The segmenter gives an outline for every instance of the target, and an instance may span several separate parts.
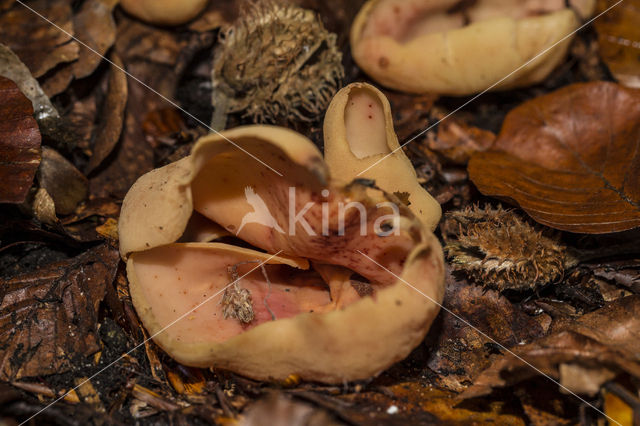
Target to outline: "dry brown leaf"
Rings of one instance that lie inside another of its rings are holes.
[[[607,81],[575,84],[524,103],[510,112],[507,116],[497,140],[491,150],[473,155],[468,167],[470,178],[483,194],[516,201],[534,220],[553,228],[582,233],[606,233],[627,230],[640,226],[640,90],[629,89]]]
[[[42,89],[48,97],[52,97],[63,92],[70,84],[73,80],[73,71],[72,67],[73,63],[69,63],[62,66],[54,72],[40,78]]]
[[[0,0],[0,11],[7,9],[11,7],[15,0]]]
[[[74,79],[80,79],[91,75],[101,63],[103,57],[114,43],[116,34],[116,25],[112,15],[113,8],[117,5],[117,0],[89,0],[84,2],[77,13],[72,16],[74,36],[83,43],[78,52],[78,60],[63,64],[41,78],[43,90],[51,97],[65,91]]]
[[[38,180],[41,187],[45,189],[54,201],[56,214],[64,215],[72,213],[76,207],[87,195],[88,182],[82,173],[76,169],[74,165],[52,148],[43,147],[42,156],[42,163],[38,172]]]
[[[82,5],[79,11],[73,19],[76,36],[84,43],[91,47],[95,52],[85,47],[80,48],[78,60],[73,65],[73,74],[75,78],[82,78],[88,76],[94,72],[102,60],[102,58],[115,41],[116,33],[116,25],[112,15],[113,8],[117,5],[118,0],[87,0]]]
[[[14,82],[6,78],[0,76],[0,202],[21,203],[25,200],[32,183],[40,162],[40,151],[41,137],[36,121],[33,117],[33,108],[31,102],[22,93]]]
[[[48,225],[55,226],[58,222],[55,209],[55,203],[45,188],[39,188],[36,192],[31,203],[31,211],[34,217],[41,222]]]
[[[567,366],[578,367],[581,376],[595,376],[606,371],[617,373],[623,372],[640,379],[640,363],[637,358],[639,342],[640,296],[630,296],[615,301],[600,309],[585,315],[574,321],[562,323],[555,327],[555,332],[535,342],[514,348],[513,352],[528,362],[529,366],[511,354],[506,354],[495,362],[476,379],[473,385],[462,394],[463,399],[489,394],[492,388],[512,385],[542,373],[561,380],[567,387],[575,383],[575,377],[567,376]],[[603,378],[611,377],[604,374]]]
[[[439,153],[446,159],[454,164],[463,165],[467,164],[471,155],[476,152],[481,152],[490,148],[495,141],[496,136],[493,132],[476,127],[454,119],[447,119],[440,123],[436,132],[429,132],[427,135],[428,147],[432,150]],[[437,114],[435,118],[442,120],[445,114]]]
[[[640,52],[640,0],[626,0],[603,15],[593,23],[598,35],[598,40],[600,47],[600,56],[616,79],[622,84],[629,87],[640,88],[640,62],[639,58]],[[615,4],[616,0],[597,0],[598,13],[603,12]]]
[[[455,391],[462,391],[468,382],[490,365],[489,355],[501,352],[501,347],[494,342],[509,348],[542,336],[544,331],[536,321],[516,308],[503,296],[497,291],[484,289],[457,278],[447,266],[444,306],[448,309],[441,313],[437,337],[427,364],[430,369],[437,373],[437,382],[441,387]],[[493,341],[482,335],[478,330],[491,337]],[[476,327],[471,327],[464,321]]]
[[[46,266],[33,272],[0,281],[0,376],[0,380],[15,380],[20,378],[64,372],[70,368],[74,362],[95,352],[100,348],[97,333],[97,310],[106,288],[114,279],[119,259],[116,249],[103,245],[92,249],[75,258]]]
[[[102,107],[102,115],[100,123],[95,132],[95,140],[93,150],[94,151],[86,169],[86,173],[89,174],[105,160],[115,147],[120,137],[123,128],[125,109],[127,102],[128,91],[126,74],[120,70],[124,66],[118,56],[114,53],[111,58],[115,65],[111,66],[109,77],[107,94],[106,99]]]
[[[31,101],[35,112],[35,118],[40,122],[48,119],[55,120],[59,118],[59,114],[37,81],[31,74],[27,67],[10,48],[0,43],[0,75],[10,79],[15,82],[24,95]]]
[[[128,99],[125,116],[125,121],[121,139],[109,157],[93,175],[90,184],[90,192],[93,197],[111,197],[122,198],[136,179],[153,168],[153,148],[146,142],[141,124],[150,111],[167,106],[167,101],[156,94],[150,93],[148,88],[136,82],[129,81],[128,90]],[[153,27],[123,16],[118,21],[117,38],[114,49],[125,65],[125,69],[149,86],[169,99],[173,99],[179,76],[175,71],[182,47],[179,43],[177,33]]]
[[[14,3],[12,8],[0,13],[0,41],[10,47],[27,66],[35,77],[40,77],[58,65],[76,60],[79,54],[79,45],[67,34],[74,34],[72,15],[71,2],[67,0],[35,0],[29,2],[28,6],[44,16],[66,32],[62,31],[36,15],[24,6],[18,3]]]

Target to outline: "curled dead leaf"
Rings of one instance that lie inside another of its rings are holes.
[[[0,13],[0,40],[9,46],[27,66],[35,77],[40,77],[58,65],[76,60],[79,54],[79,44],[71,38],[74,33],[72,14],[71,1],[67,0],[60,1],[40,0],[29,1],[28,6],[55,24],[55,26],[40,18],[22,4],[16,3],[9,9]]]
[[[34,217],[43,223],[51,226],[55,225],[58,221],[55,208],[55,203],[45,188],[39,188],[33,197],[31,205],[31,211]]]
[[[75,258],[45,266],[36,271],[0,281],[0,342],[0,380],[14,380],[20,378],[64,372],[71,367],[75,359],[92,354],[100,348],[97,333],[97,315],[98,305],[104,296],[106,287],[114,279],[118,262],[117,251],[103,244]]]
[[[638,56],[640,49],[640,3],[636,0],[630,0],[618,4],[593,23],[598,35],[600,55],[615,78],[622,84],[628,87],[640,88],[640,63]],[[598,14],[615,5],[615,0],[598,0],[597,4]]]
[[[453,272],[449,266],[445,274],[446,288],[443,305],[447,308],[441,313],[439,322],[440,326],[439,333],[434,335],[435,340],[427,364],[430,369],[437,373],[436,379],[440,387],[459,392],[464,390],[470,380],[476,377],[491,364],[490,355],[500,353],[502,349],[495,342],[508,348],[516,346],[522,342],[530,342],[543,336],[543,330],[538,322],[518,309],[505,297],[496,291],[473,285]],[[459,319],[464,319],[475,327],[470,327]],[[487,339],[487,335],[496,340]]]
[[[59,117],[59,114],[37,81],[26,66],[10,48],[0,42],[0,75],[5,77],[15,82],[27,98],[32,102],[35,118],[39,121],[50,118],[54,119]]]
[[[513,351],[520,359],[509,353],[499,358],[475,380],[473,385],[462,394],[462,398],[469,398],[489,394],[492,388],[509,386],[542,373],[560,380],[562,385],[577,393],[589,394],[598,389],[607,380],[613,377],[610,373],[616,374],[622,372],[634,377],[640,378],[640,363],[637,358],[640,340],[639,336],[640,296],[629,296],[612,302],[600,309],[585,315],[576,320],[555,325],[551,334],[532,343],[514,348]]]
[[[15,82],[0,76],[0,202],[20,203],[24,201],[33,182],[34,177],[40,163],[40,152],[41,136],[36,122],[33,116],[33,109],[30,101],[21,92]]]
[[[606,233],[627,230],[640,226],[640,90],[626,88],[607,81],[575,84],[524,103],[510,112],[507,116],[497,140],[491,150],[473,155],[468,166],[470,178],[483,194],[515,201],[535,220],[552,228],[583,233]]]
[[[110,71],[106,98],[102,107],[103,116],[95,132],[95,141],[93,147],[94,152],[86,168],[86,173],[89,174],[105,160],[115,147],[120,138],[124,123],[125,108],[127,103],[128,90],[126,74],[121,69],[123,65],[119,57],[114,53],[111,58],[114,64],[111,66]]]
[[[73,73],[76,78],[83,78],[93,73],[103,59],[101,55],[105,55],[108,49],[112,46],[115,41],[116,31],[116,25],[112,15],[113,8],[117,5],[118,0],[87,0],[82,5],[78,13],[74,15],[73,21],[75,30],[78,38],[93,49],[93,51],[85,47],[80,49],[78,60],[73,63]]]
[[[453,118],[449,118],[439,124],[436,132],[429,132],[427,135],[428,147],[432,150],[439,153],[448,161],[454,164],[463,165],[467,164],[471,155],[476,152],[481,152],[487,150],[495,142],[496,136],[493,132],[479,128]],[[445,115],[444,113],[436,113],[434,118],[441,121]]]
[[[52,148],[43,147],[42,155],[43,157],[38,174],[38,180],[42,188],[45,188],[55,203],[55,207],[56,213],[63,215],[69,214],[73,212],[78,204],[87,197],[87,190],[88,184],[87,180],[81,172],[77,170],[73,164]]]

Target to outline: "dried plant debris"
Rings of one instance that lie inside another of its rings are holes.
[[[473,154],[468,166],[469,177],[483,194],[499,198],[513,200],[536,221],[552,228],[579,233],[602,234],[629,230],[640,226],[640,159],[639,153],[640,129],[640,90],[627,88],[611,82],[597,81],[573,84],[523,103],[509,112],[496,141],[490,150]]]
[[[522,219],[514,211],[497,208],[473,206],[462,210],[448,213],[443,228],[446,242],[445,249],[454,270],[462,271],[479,284],[500,290],[510,289],[517,290],[533,289],[562,279],[567,268],[576,264],[577,260],[569,252],[557,239],[546,235]]]
[[[33,182],[34,177],[40,163],[40,150],[41,138],[36,121],[32,116],[33,110],[31,103],[21,92],[14,82],[6,78],[0,76],[0,202],[22,203],[25,199]]]
[[[614,0],[597,0],[597,14],[614,7],[600,18],[594,22],[594,27],[598,35],[599,53],[613,75],[620,83],[628,87],[640,88],[640,62],[637,57],[640,47],[640,27],[638,23],[640,16],[640,3],[636,1],[630,1],[616,4]]]
[[[491,364],[491,357],[504,351],[503,347],[509,348],[536,340],[544,335],[543,329],[536,319],[528,315],[497,291],[483,288],[471,284],[463,277],[455,277],[448,266],[446,276],[446,290],[443,305],[447,308],[440,315],[440,332],[431,334],[427,340],[431,349],[428,356],[427,365],[436,375],[433,379],[438,387],[458,392],[464,390],[472,379],[476,377]],[[473,325],[465,324],[462,319]]]
[[[116,24],[111,12],[118,2],[117,0],[85,0],[72,18],[74,37],[81,41],[85,46],[80,47],[77,60],[60,65],[42,77],[42,87],[49,96],[54,96],[65,91],[74,78],[79,79],[87,77],[94,73],[102,61],[103,57],[114,43],[116,35]]]
[[[80,357],[85,357],[97,351],[100,347],[96,332],[98,305],[104,296],[106,286],[112,284],[118,264],[117,251],[103,244],[75,258],[41,267],[36,271],[0,281],[0,348],[0,380],[13,380],[21,378],[65,372]]]
[[[640,377],[640,364],[638,360],[638,314],[640,310],[640,296],[630,296],[615,301],[598,310],[583,316],[573,322],[556,327],[551,334],[532,343],[514,348],[512,354],[506,353],[498,359],[474,381],[473,385],[462,394],[462,398],[470,398],[488,394],[493,388],[512,385],[543,373],[559,380],[562,385],[577,393],[593,395],[604,382],[622,372],[636,378]],[[508,370],[509,374],[501,374]],[[526,360],[528,365],[521,360]]]
[[[4,12],[0,12],[0,41],[8,45],[28,67],[34,77],[39,78],[58,65],[74,61],[79,57],[79,44],[71,38],[74,33],[71,0],[34,0],[28,2],[28,7],[39,13],[55,24],[54,25],[39,17],[22,4],[14,3],[12,7]]]
[[[55,210],[57,214],[64,215],[73,213],[77,205],[87,196],[88,182],[84,175],[68,160],[52,148],[43,147],[42,156],[43,156],[42,163],[38,172],[38,179],[40,186],[46,190],[53,200],[55,204]]]
[[[248,324],[252,322],[255,316],[253,308],[251,292],[245,288],[241,288],[239,284],[240,278],[238,273],[237,264],[228,268],[229,275],[233,281],[231,285],[225,289],[221,302],[224,319],[231,318],[239,320],[242,324]]]
[[[73,70],[75,78],[82,78],[91,75],[96,69],[102,60],[102,57],[115,42],[116,32],[116,25],[112,15],[113,8],[117,5],[118,0],[85,0],[78,13],[74,15],[74,27],[80,40],[90,46],[95,52],[85,47],[80,49],[78,60],[73,65]]]
[[[227,114],[241,113],[255,123],[282,123],[299,121],[308,122],[317,120],[324,112],[332,97],[341,86],[344,70],[341,62],[342,56],[336,45],[336,35],[327,31],[315,13],[292,5],[282,5],[266,0],[245,6],[236,23],[222,34],[214,60],[214,68],[212,72],[214,113],[211,127],[221,130],[225,127]]]
[[[24,94],[32,103],[35,114],[35,118],[40,122],[46,119],[55,119],[59,118],[58,112],[40,86],[38,82],[31,74],[28,68],[10,48],[0,42],[0,76],[3,76],[15,82],[20,89]]]
[[[124,123],[125,111],[128,95],[127,78],[125,73],[121,70],[123,65],[119,57],[114,53],[111,58],[113,63],[109,71],[108,87],[105,100],[102,106],[102,119],[98,125],[94,130],[95,137],[93,147],[93,153],[86,168],[86,173],[89,174],[101,164],[109,155],[112,152],[120,138]]]

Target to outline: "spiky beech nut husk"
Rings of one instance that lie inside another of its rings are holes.
[[[454,270],[462,271],[479,284],[502,291],[507,289],[522,290],[531,289],[558,281],[563,277],[566,269],[575,265],[577,261],[567,248],[556,237],[544,235],[543,231],[535,228],[511,210],[506,210],[501,207],[494,208],[473,206],[462,210],[447,213],[443,228],[443,236],[446,242],[445,250]]]
[[[319,118],[340,86],[344,75],[342,56],[336,45],[336,35],[327,31],[315,13],[292,5],[277,4],[270,1],[260,1],[245,5],[236,23],[221,34],[219,45],[215,54],[212,76],[213,91],[212,100],[214,108],[212,127],[221,130],[225,127],[227,115],[241,112],[255,123],[273,123],[284,124],[296,121],[310,122]]]

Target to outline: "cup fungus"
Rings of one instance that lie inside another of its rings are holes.
[[[358,65],[374,79],[387,87],[414,93],[437,93],[451,95],[467,95],[483,91],[500,81],[493,89],[505,89],[530,85],[542,81],[563,60],[572,37],[568,37],[579,26],[580,20],[592,14],[595,4],[595,0],[474,0],[368,0],[355,19],[350,34],[353,56]]]
[[[194,18],[204,9],[209,0],[121,0],[120,4],[127,13],[148,23],[159,25],[180,25],[190,21]]]
[[[374,376],[403,358],[422,341],[438,311],[443,296],[444,274],[442,249],[433,234],[403,205],[391,216],[388,194],[367,188],[356,182],[343,186],[332,181],[319,151],[306,137],[287,129],[269,126],[247,126],[203,138],[195,146],[191,156],[140,177],[124,199],[119,225],[121,255],[126,261],[132,301],[143,324],[154,339],[168,354],[185,365],[226,369],[260,380],[283,380],[294,373],[303,379],[329,383],[340,383]],[[246,155],[247,151],[266,164],[262,164]],[[389,270],[393,275],[365,257],[362,253]],[[230,139],[246,152],[228,143]]]
[[[365,83],[354,83],[340,90],[333,99],[326,114],[324,126],[325,150],[325,158],[332,175],[345,180],[364,178],[375,180],[377,186],[387,192],[396,194],[401,199],[406,200],[409,208],[429,229],[434,230],[441,217],[441,208],[438,202],[419,184],[415,170],[400,146],[394,128],[390,105],[385,95],[373,86]]]

